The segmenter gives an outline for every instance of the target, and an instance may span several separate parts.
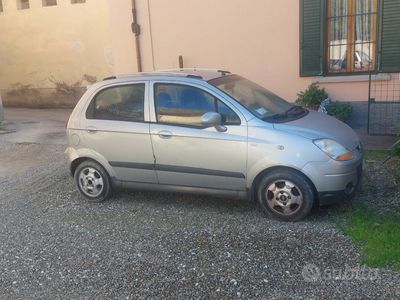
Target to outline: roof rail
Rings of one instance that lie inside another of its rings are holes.
[[[118,78],[115,76],[110,76],[105,78],[104,77],[103,81],[109,80],[113,80]]]
[[[227,74],[231,74],[231,72],[230,71],[222,70],[218,70],[217,72],[221,73],[222,76],[226,76]]]
[[[198,75],[189,74],[185,77],[190,78],[199,79],[203,79],[203,77]]]

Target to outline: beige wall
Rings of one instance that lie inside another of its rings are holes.
[[[304,89],[313,81],[320,81],[322,78],[299,78],[299,0],[255,0],[249,1],[237,0],[137,0],[139,23],[142,29],[141,44],[144,70],[160,69],[178,67],[178,56],[183,54],[185,67],[201,67],[220,68],[239,73],[269,88],[289,100],[294,100],[298,92]],[[112,5],[111,13],[113,40],[119,49],[115,53],[115,73],[125,73],[135,71],[133,35],[129,30],[131,21],[130,6],[131,0],[109,0]],[[366,101],[368,93],[368,80],[365,75],[361,82],[346,82],[349,78],[341,78],[342,82],[322,83],[333,100]],[[152,40],[150,35],[151,26]]]
[[[5,102],[18,101],[14,95],[20,91],[13,91],[12,95],[7,95],[6,89],[21,88],[21,84],[25,86],[25,94],[28,85],[32,88],[55,88],[54,82],[65,83],[66,87],[74,85],[86,85],[88,80],[82,80],[85,74],[87,79],[93,77],[100,79],[109,74],[113,73],[113,61],[110,37],[110,30],[109,13],[107,0],[87,0],[85,4],[79,4],[71,5],[71,0],[58,0],[58,6],[42,7],[42,0],[30,0],[30,9],[22,10],[17,10],[16,0],[3,0],[4,13],[0,13],[0,87]],[[37,97],[49,97],[54,99],[44,99],[40,101],[54,101],[61,100],[46,90],[37,90],[36,93],[43,93]]]
[[[110,20],[110,41],[113,49],[114,65],[114,74],[125,74],[137,72],[136,51],[135,46],[134,35],[131,30],[132,16],[131,12],[132,8],[131,0],[108,0]],[[144,2],[146,0],[140,0]]]

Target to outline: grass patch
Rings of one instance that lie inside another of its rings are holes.
[[[391,151],[389,150],[366,150],[364,151],[365,159],[370,160],[381,158],[385,158],[389,156],[391,153]]]
[[[345,222],[339,225],[343,232],[351,238],[353,242],[360,246],[362,255],[361,263],[371,267],[387,267],[400,270],[400,215],[379,215],[367,208],[363,207],[349,212]]]

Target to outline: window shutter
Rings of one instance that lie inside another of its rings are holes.
[[[380,49],[379,53],[380,59],[379,71],[386,72],[396,72],[400,71],[400,0],[382,0],[381,17],[381,32]]]
[[[300,3],[300,76],[314,76],[323,74],[323,57],[324,29],[324,24],[323,20],[325,15],[324,10],[324,0],[301,0]]]

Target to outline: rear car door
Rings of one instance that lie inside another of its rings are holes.
[[[87,147],[103,156],[114,169],[118,180],[122,181],[152,183],[157,183],[156,174],[154,170],[154,159],[149,131],[149,125],[148,118],[149,114],[148,103],[148,82],[139,82],[116,84],[102,89],[96,93],[87,108],[84,120],[84,143]]]
[[[247,124],[240,111],[219,99],[216,95],[202,87],[194,85],[168,82],[154,82],[151,91],[154,101],[151,107],[151,115],[154,119],[150,127],[152,141],[156,163],[155,167],[160,184],[166,184],[184,186],[243,191],[245,187],[247,147]],[[201,116],[207,112],[219,112],[223,117],[223,125],[228,129],[224,132],[219,131],[214,127],[204,127],[201,123]]]

